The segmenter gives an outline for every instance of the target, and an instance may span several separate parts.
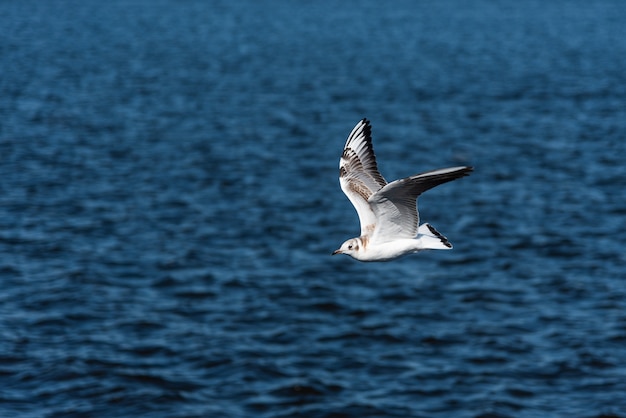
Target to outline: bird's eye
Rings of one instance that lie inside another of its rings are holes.
[[[349,245],[348,248],[350,250],[352,250],[353,246],[354,245]]]

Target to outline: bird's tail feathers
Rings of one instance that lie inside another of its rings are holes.
[[[451,249],[452,245],[444,235],[439,232],[431,225],[427,223],[425,223],[419,226],[418,234],[422,235],[420,237],[425,249]]]

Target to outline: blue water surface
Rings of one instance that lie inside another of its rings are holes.
[[[22,1],[0,1],[0,416],[13,417],[626,417],[626,3],[620,0],[490,1],[241,1]],[[329,254],[359,230],[357,215],[338,185],[338,161],[347,134],[361,117],[370,118],[380,170],[388,180],[450,165],[474,165],[474,175],[433,189],[420,198],[420,217],[436,226],[456,247],[451,251],[430,251],[387,263],[363,263]]]

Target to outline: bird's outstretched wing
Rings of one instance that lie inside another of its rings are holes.
[[[426,172],[391,182],[383,187],[368,198],[368,203],[375,218],[376,227],[370,242],[382,243],[403,238],[413,238],[417,235],[419,224],[419,216],[417,208],[417,199],[420,194],[436,186],[468,175],[474,169],[471,167],[462,166],[435,170]]]
[[[366,119],[362,119],[354,128],[348,137],[340,161],[340,182],[341,188],[356,209],[360,222],[362,236],[371,235],[376,227],[376,217],[368,201],[372,195],[388,184],[378,170],[375,156],[372,145],[370,122]]]

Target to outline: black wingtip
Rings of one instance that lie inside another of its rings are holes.
[[[364,125],[363,128],[364,131],[368,137],[371,137],[371,124],[369,120],[365,117],[361,119],[359,123],[360,124]]]
[[[369,137],[371,137],[371,126],[370,122],[367,118],[363,118],[361,121],[361,123],[366,126],[364,126],[364,130],[368,136]]]
[[[372,145],[372,140],[371,138],[372,134],[372,130],[370,122],[367,118],[363,118],[356,124],[348,138],[346,142],[346,145],[351,142],[352,139],[357,136],[359,136],[354,133],[359,132],[363,134],[366,142],[371,149]]]
[[[461,170],[462,176],[463,177],[468,176],[474,171],[474,167],[472,166],[465,166],[463,170]]]

